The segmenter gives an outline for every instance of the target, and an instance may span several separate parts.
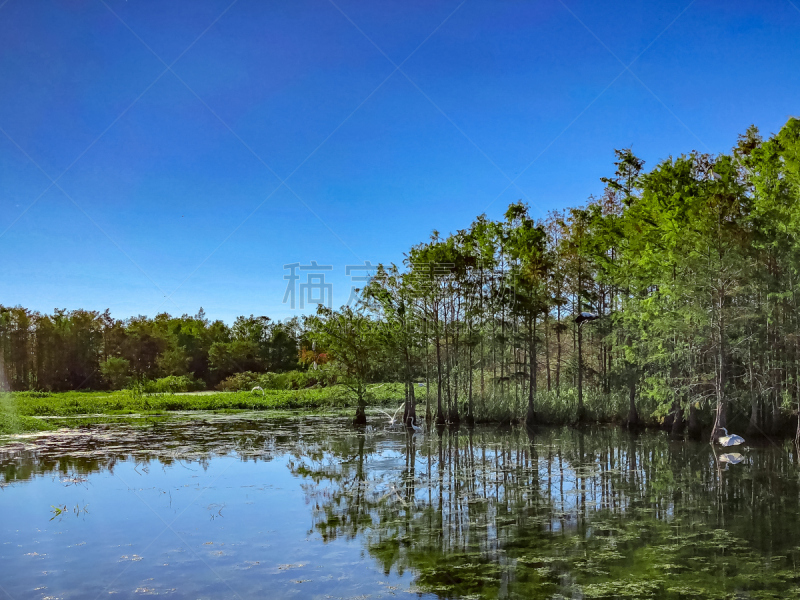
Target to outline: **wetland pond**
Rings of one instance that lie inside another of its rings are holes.
[[[518,429],[478,428],[416,434],[379,429],[359,434],[342,416],[276,416],[257,414],[186,416],[169,420],[98,424],[10,441],[0,447],[0,598],[132,598],[153,595],[192,599],[211,598],[800,598],[800,469],[790,442],[738,449],[744,458],[739,464],[725,463],[708,443],[672,441],[662,432],[632,434],[612,427],[543,429],[532,435]]]

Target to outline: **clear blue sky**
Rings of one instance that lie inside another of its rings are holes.
[[[541,217],[550,209],[582,204],[603,189],[599,178],[612,172],[613,149],[629,146],[652,167],[660,160],[696,149],[714,153],[727,151],[750,123],[769,135],[800,110],[800,10],[796,2],[703,2],[491,1],[237,0],[104,0],[0,0],[0,303],[50,312],[55,308],[111,309],[113,316],[195,313],[201,305],[209,316],[231,322],[236,315],[253,313],[281,319],[296,313],[283,303],[287,262],[330,264],[335,305],[346,302],[351,284],[344,267],[365,262],[401,262],[404,252],[436,229],[444,233],[468,226],[481,212],[497,219],[507,204],[522,198]]]

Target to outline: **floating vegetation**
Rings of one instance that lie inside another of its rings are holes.
[[[71,475],[62,477],[61,481],[65,486],[76,485],[84,485],[87,481],[87,477],[73,474]]]
[[[81,506],[80,504],[76,504],[71,510],[65,505],[51,505],[51,512],[53,516],[50,520],[56,519],[71,513],[78,517],[89,514],[88,508],[88,504]]]

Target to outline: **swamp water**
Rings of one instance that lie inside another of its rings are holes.
[[[359,434],[342,418],[298,416],[276,418],[261,413],[121,424],[100,424],[0,445],[0,598],[20,599],[167,596],[174,598],[779,598],[800,597],[800,468],[790,443],[742,449],[743,462],[726,465],[707,443],[676,442],[657,432],[633,435],[615,428],[543,430],[530,437],[525,431],[484,428],[416,434],[380,430]]]

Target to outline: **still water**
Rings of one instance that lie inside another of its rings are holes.
[[[800,598],[800,468],[790,443],[740,449],[742,463],[726,464],[708,443],[673,441],[658,431],[633,435],[615,428],[542,430],[531,436],[522,430],[483,428],[411,434],[380,429],[358,434],[345,419],[326,417],[267,417],[263,413],[97,425],[0,445],[0,598],[134,598],[150,595],[196,598]]]

